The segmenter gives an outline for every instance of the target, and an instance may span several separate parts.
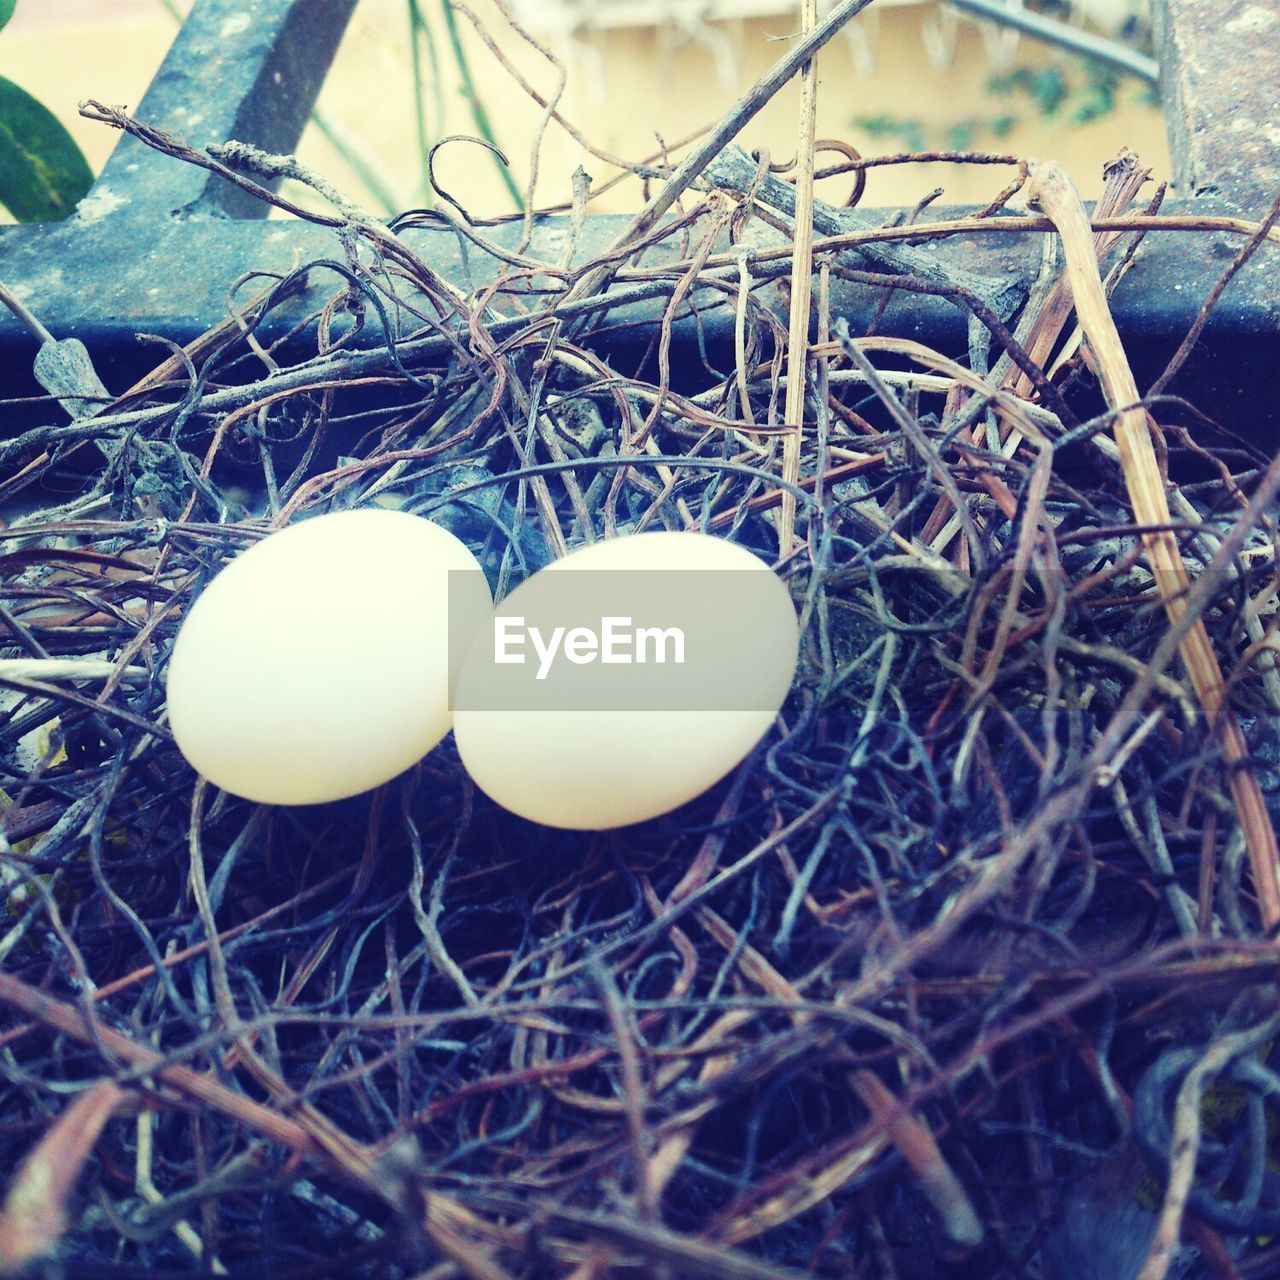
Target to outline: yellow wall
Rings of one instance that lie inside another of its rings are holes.
[[[945,70],[929,65],[921,27],[937,17],[931,3],[884,8],[870,26],[876,71],[868,78],[858,73],[852,46],[841,36],[820,57],[819,135],[843,137],[870,155],[902,150],[899,140],[872,136],[852,123],[859,116],[889,115],[921,121],[931,145],[944,145],[948,125],[1013,113],[1021,122],[1007,138],[979,137],[975,147],[1063,161],[1087,195],[1097,193],[1102,162],[1128,144],[1164,177],[1169,162],[1159,110],[1141,102],[1137,84],[1125,84],[1121,109],[1086,127],[1043,119],[1024,96],[993,96],[984,85],[996,70],[977,24],[961,18],[954,59]],[[730,84],[708,44],[682,38],[669,28],[587,32],[559,45],[571,75],[561,109],[598,147],[638,161],[656,150],[658,134],[669,144],[721,115],[750,81],[779,56],[798,19],[785,15],[717,25],[715,29],[737,79]],[[0,37],[0,71],[36,94],[70,126],[96,168],[115,142],[111,131],[78,119],[77,101],[87,96],[136,107],[173,34],[174,24],[157,0],[19,0],[17,16]],[[369,157],[406,205],[421,202],[404,0],[361,0],[321,99],[321,108]],[[478,87],[521,187],[528,179],[532,141],[540,114],[477,40],[468,19],[459,16]],[[983,201],[1005,182],[1006,171],[932,165],[874,171],[865,204],[911,204],[939,185],[950,202]],[[490,160],[477,149],[457,144],[440,152],[439,181],[480,217],[512,208]],[[553,204],[568,199],[570,174],[580,162],[600,184],[615,171],[584,153],[553,123],[542,151],[538,203]],[[421,0],[433,23],[443,67],[439,88],[447,109],[441,122],[429,97],[432,134],[474,132],[439,18],[440,0]],[[797,93],[793,84],[742,133],[745,146],[767,146],[776,160],[795,153]],[[543,92],[554,89],[555,69],[504,25],[493,0],[472,0],[477,14]],[[361,199],[360,187],[336,152],[313,126],[303,140],[299,155]],[[1023,37],[1018,46],[1017,65],[1040,66],[1065,57]],[[597,201],[596,209],[634,208],[641,191],[634,181]],[[842,198],[844,179],[832,180],[829,198]]]

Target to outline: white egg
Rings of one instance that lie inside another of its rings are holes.
[[[448,732],[450,693],[466,646],[456,642],[450,660],[450,625],[456,628],[480,627],[493,606],[484,573],[466,546],[444,528],[411,514],[377,509],[360,509],[308,518],[268,536],[232,560],[201,593],[180,628],[168,670],[168,716],[178,747],[198,771],[223,790],[263,803],[302,804],[337,800],[383,784],[419,760]]]
[[[800,635],[794,606],[784,582],[752,552],[721,539],[697,533],[654,532],[606,541],[581,549],[532,576],[496,607],[492,622],[477,633],[462,668],[455,698],[455,737],[461,759],[478,786],[497,803],[527,819],[561,829],[598,830],[627,825],[671,811],[705,791],[748,755],[770,727],[793,684]]]

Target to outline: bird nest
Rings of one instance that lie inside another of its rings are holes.
[[[333,261],[237,283],[235,314],[116,399],[66,423],[52,398],[0,450],[4,724],[0,731],[2,1159],[13,1174],[0,1239],[9,1266],[58,1254],[65,1273],[535,1277],[1055,1276],[1271,1273],[1280,1218],[1268,1100],[1276,1095],[1277,741],[1275,463],[1166,387],[1199,331],[1158,382],[1139,396],[1105,302],[1158,209],[1132,210],[1147,175],[1130,155],[1110,167],[1098,234],[1052,167],[1029,179],[1044,267],[1030,292],[966,275],[934,253],[940,235],[974,233],[1028,181],[1027,168],[968,226],[885,228],[794,224],[795,190],[758,158],[726,147],[671,176],[684,203],[631,224],[608,251],[539,259],[534,240],[441,211],[380,223],[343,202],[325,217],[340,246]],[[182,615],[219,567],[270,529],[311,514],[377,503],[429,516],[465,539],[502,591],[580,543],[653,529],[699,530],[739,542],[778,566],[803,618],[801,669],[774,731],[727,780],[667,817],[601,834],[550,831],[506,814],[474,790],[449,743],[371,795],[309,809],[260,807],[199,785],[165,728],[165,668]],[[844,298],[926,293],[960,309],[969,328],[965,358],[844,324]],[[491,283],[460,293],[415,252],[410,223],[435,220],[465,239]],[[111,122],[254,189],[294,164],[237,146],[207,156],[101,107]],[[1240,236],[1242,257],[1262,245],[1266,226]]]

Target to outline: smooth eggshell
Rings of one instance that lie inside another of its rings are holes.
[[[466,546],[445,529],[419,516],[382,509],[360,509],[308,518],[268,536],[232,560],[201,593],[181,626],[168,669],[168,717],[178,745],[191,764],[215,786],[265,804],[304,804],[337,800],[381,785],[419,760],[447,733],[451,722],[450,693],[465,648],[457,646],[450,670],[449,604],[481,625],[492,605],[484,574]]]
[[[749,668],[758,696],[754,709],[475,709],[467,705],[484,664],[482,648],[493,643],[488,628],[477,633],[458,683],[453,731],[461,759],[478,786],[497,803],[526,819],[561,829],[602,830],[638,822],[669,812],[705,791],[745,758],[771,726],[792,685],[798,654],[798,623],[789,590],[768,565],[745,549],[712,535],[656,531],[589,545],[539,571],[503,600],[497,613],[532,612],[551,575],[587,571],[715,571],[717,592],[734,592],[736,577],[756,574],[755,590],[765,602],[749,632],[769,637],[752,648],[752,636],[745,637],[742,654],[725,654],[727,664],[740,660]]]

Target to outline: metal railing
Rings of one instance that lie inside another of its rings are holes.
[[[57,337],[81,337],[108,387],[118,388],[155,360],[135,339],[140,331],[185,343],[226,316],[227,285],[247,270],[288,272],[297,264],[335,256],[334,231],[303,221],[265,221],[266,206],[219,177],[173,160],[125,136],[75,216],[63,223],[0,228],[0,276]],[[1155,0],[1155,18],[1176,190],[1164,213],[1264,216],[1280,186],[1280,126],[1273,118],[1280,50],[1280,0]],[[199,148],[234,137],[274,152],[290,151],[297,141],[352,13],[356,0],[198,0],[136,113],[137,117]],[[1280,416],[1256,372],[1280,356],[1280,303],[1266,252],[1240,270],[1215,309],[1201,343],[1174,388],[1255,436],[1276,430]],[[1116,318],[1138,372],[1157,372],[1182,339],[1241,242],[1226,235],[1151,233],[1113,298]],[[1041,263],[1037,237],[1015,230],[1004,236],[959,234],[930,244],[928,251],[973,272],[1029,285]],[[964,320],[956,308],[936,297],[898,294],[879,320],[880,330],[911,336],[956,353],[965,351]],[[402,233],[443,278],[471,288],[499,268],[444,227],[419,227]],[[0,360],[4,395],[39,395],[31,372],[37,342],[17,319],[0,314]],[[612,242],[624,220],[604,215],[588,219],[577,246],[585,262]],[[558,259],[567,221],[553,215],[537,221],[531,254]],[[852,328],[879,311],[883,300],[865,289],[839,299]],[[730,334],[732,312],[703,316],[704,339]],[[501,226],[486,234],[501,242]]]

